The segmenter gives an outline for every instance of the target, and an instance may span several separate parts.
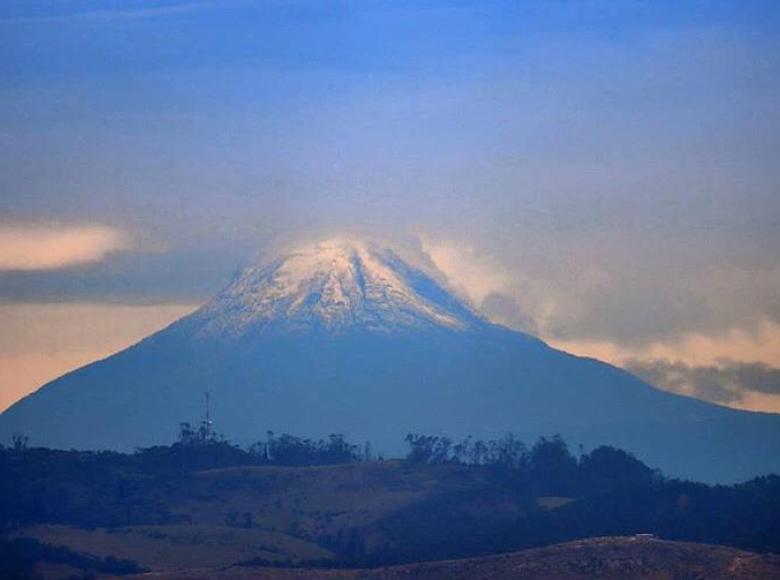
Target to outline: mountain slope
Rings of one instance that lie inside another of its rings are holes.
[[[574,445],[613,444],[632,451],[670,474],[712,481],[734,481],[780,469],[780,416],[732,410],[653,389],[626,372],[595,360],[575,357],[552,349],[537,339],[489,323],[426,274],[409,266],[388,250],[360,242],[332,241],[301,249],[266,266],[244,270],[209,304],[133,347],[53,381],[0,415],[0,439],[20,430],[36,444],[61,447],[126,449],[174,439],[180,421],[197,421],[202,415],[203,392],[211,392],[217,429],[236,442],[251,443],[268,429],[316,438],[340,431],[353,440],[370,440],[376,449],[392,455],[402,452],[404,435],[409,432],[441,433],[453,437],[497,437],[510,430],[530,441],[542,434],[560,433]]]

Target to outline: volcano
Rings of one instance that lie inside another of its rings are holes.
[[[662,391],[613,366],[553,349],[539,339],[492,323],[430,275],[408,263],[387,248],[360,241],[331,240],[302,248],[264,265],[245,268],[216,297],[200,309],[125,350],[52,381],[0,414],[0,437],[7,441],[13,432],[27,433],[33,444],[61,448],[125,450],[175,440],[181,421],[197,421],[202,417],[204,393],[210,392],[216,429],[235,443],[250,444],[270,430],[317,438],[340,432],[354,442],[370,441],[374,449],[390,456],[401,454],[406,433],[444,434],[452,438],[491,438],[512,432],[529,442],[541,435],[560,434],[572,445],[588,448],[607,443],[634,452],[639,458],[671,475],[713,482],[734,482],[780,469],[780,415],[739,411]]]

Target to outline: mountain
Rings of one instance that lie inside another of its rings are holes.
[[[7,440],[15,431],[27,434],[33,444],[62,448],[125,449],[174,440],[181,421],[198,421],[203,415],[204,392],[210,392],[216,429],[235,442],[249,444],[270,430],[320,438],[339,431],[352,440],[370,440],[374,449],[392,456],[403,452],[403,437],[410,432],[439,433],[454,437],[490,438],[512,431],[530,442],[540,435],[562,434],[572,445],[612,444],[631,451],[668,474],[708,481],[733,482],[780,469],[780,415],[733,410],[658,390],[626,372],[596,360],[577,357],[551,348],[536,338],[490,323],[436,280],[384,248],[360,241],[332,240],[303,248],[268,264],[242,270],[219,295],[196,312],[123,351],[54,380],[0,414],[0,439]]]
[[[268,266],[247,268],[213,301],[194,315],[190,321],[193,336],[220,340],[263,335],[299,335],[313,332],[343,335],[354,331],[387,334],[408,330],[421,331],[434,330],[463,331],[487,324],[478,314],[450,294],[423,273],[412,268],[391,251],[366,243],[342,240],[331,240],[301,249],[273,262]]]

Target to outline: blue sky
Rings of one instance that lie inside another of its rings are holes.
[[[68,233],[61,266],[0,261],[0,300],[8,304],[198,304],[223,285],[234,269],[289,241],[346,231],[387,239],[431,258],[456,284],[498,318],[569,345],[597,344],[638,356],[686,351],[678,345],[689,344],[689,362],[700,364],[704,340],[711,352],[770,363],[780,355],[780,130],[780,6],[775,2],[522,1],[518,2],[96,2],[26,1],[0,5],[0,239],[17,240],[12,250],[37,257],[26,245]]]

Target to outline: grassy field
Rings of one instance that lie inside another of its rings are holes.
[[[730,508],[725,499],[733,500],[738,490],[720,490],[685,482],[656,484],[609,495],[566,496],[557,489],[542,490],[502,480],[506,473],[454,464],[422,464],[400,461],[376,461],[311,467],[247,466],[169,473],[159,476],[121,475],[94,489],[76,483],[58,490],[53,507],[75,505],[81,517],[102,513],[123,516],[119,523],[68,525],[41,524],[11,528],[16,538],[33,538],[50,546],[69,548],[83,560],[85,555],[131,561],[164,578],[358,578],[457,578],[462,566],[474,573],[461,578],[507,578],[505,566],[512,565],[529,577],[555,578],[622,577],[611,574],[612,566],[632,578],[631,562],[640,562],[646,578],[709,577],[741,578],[750,576],[727,576],[722,570],[752,570],[774,560],[722,548],[687,548],[677,543],[637,540],[559,544],[568,547],[530,552],[521,550],[586,537],[652,531],[683,539],[662,525],[700,523],[713,522],[717,531],[725,509],[736,510],[726,522],[761,524],[759,537],[771,539],[776,510],[770,478],[738,492],[753,502]],[[55,562],[114,572],[117,568],[101,568],[72,559],[51,560],[41,571],[45,578],[62,578],[75,574]],[[379,574],[377,565],[399,565]],[[714,535],[701,541],[727,543]],[[684,570],[694,570],[694,576],[680,576]],[[462,557],[456,566],[445,561]],[[738,524],[725,531],[740,531]],[[488,557],[502,552],[514,555]]]
[[[314,544],[281,533],[258,529],[245,529],[215,526],[146,526],[89,530],[57,525],[39,525],[20,530],[16,535],[35,538],[42,542],[58,546],[66,546],[75,551],[102,557],[110,556],[131,560],[150,570],[172,570],[184,568],[219,567],[258,557],[272,561],[294,561],[328,559],[332,557],[332,553]]]
[[[36,525],[16,530],[15,537],[31,537],[45,543],[100,557],[110,556],[133,561],[153,571],[216,567],[259,558],[274,562],[295,562],[332,559],[334,555],[326,546],[334,542],[345,542],[352,530],[361,529],[366,550],[387,546],[390,541],[375,524],[383,518],[444,491],[470,490],[487,484],[479,472],[462,467],[414,465],[396,461],[313,467],[238,467],[195,472],[152,491],[170,512],[175,525],[144,525],[91,529],[60,525]]]
[[[294,536],[313,542],[327,543],[354,529],[364,529],[384,517],[439,493],[479,488],[488,485],[480,472],[459,466],[438,466],[416,465],[395,461],[386,461],[315,467],[239,467],[204,471],[192,474],[177,486],[161,491],[161,499],[178,523],[199,526],[225,526],[233,515],[242,526],[250,516],[252,527]],[[382,543],[385,539],[374,533],[368,536],[368,543]]]

